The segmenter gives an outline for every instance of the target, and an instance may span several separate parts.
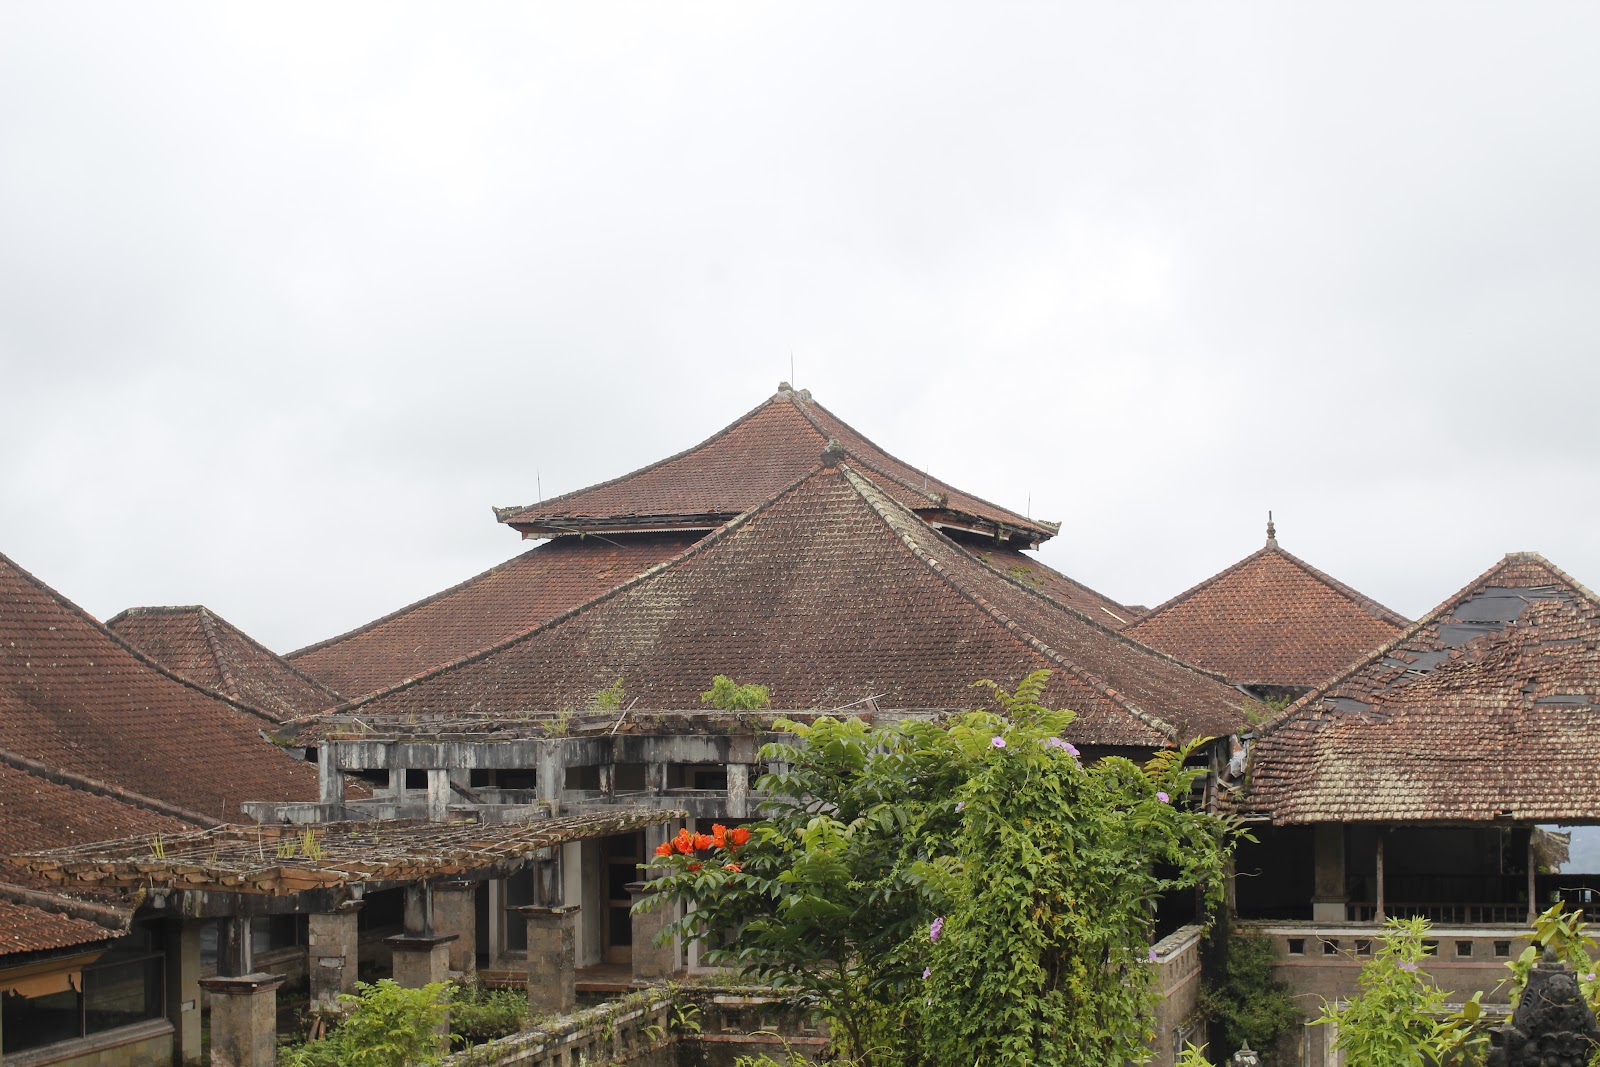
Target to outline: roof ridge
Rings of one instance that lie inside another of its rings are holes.
[[[197,612],[200,628],[205,638],[220,677],[230,696],[237,698],[240,694],[237,686],[221,652],[220,644],[212,624],[211,613],[202,606]]]
[[[1063,603],[1044,593],[1035,586],[1000,568],[997,562],[982,553],[959,546],[971,556],[997,575],[1019,588],[1036,592],[1058,606],[1076,611],[1093,621],[1099,621],[1089,612],[1074,605]],[[1029,560],[1066,583],[1087,594],[1123,608],[1131,617],[1125,620],[1113,614],[1125,626],[1130,626],[1140,615],[1129,610],[1127,606],[1097,591],[1069,575],[1054,568],[1040,560]]]
[[[498,521],[509,524],[518,514],[565,500],[581,494],[615,485],[666,465],[692,454],[727,435],[738,427],[787,395],[793,395],[780,389],[777,393],[698,443],[671,455],[613,478],[576,489],[533,504],[492,509],[495,513]]]
[[[1449,612],[1457,608],[1468,595],[1517,562],[1533,562],[1545,567],[1558,577],[1566,581],[1593,603],[1600,605],[1600,598],[1537,553],[1525,552],[1507,554],[1383,645],[1340,671],[1296,700],[1277,715],[1260,724],[1252,732],[1257,740],[1272,733],[1307,709],[1313,700],[1320,700],[1328,691],[1406,643],[1418,633],[1439,621]]]
[[[441,600],[524,558],[541,547],[536,545],[454,585],[429,595],[351,629],[294,650],[283,655],[284,660],[292,660],[352,638],[416,609]],[[582,533],[561,536],[584,536]]]
[[[1318,568],[1274,543],[1264,546],[1133,619],[1128,625],[1129,629],[1134,629],[1238,572],[1259,559],[1275,554],[1282,557],[1308,575],[1369,613],[1393,625],[1404,627],[1410,625],[1410,621],[1379,602],[1325,573]]]
[[[868,479],[845,465],[841,465],[841,470],[862,499],[906,549],[956,593],[976,606],[994,623],[1020,639],[1036,652],[1053,661],[1130,715],[1170,741],[1177,740],[1177,728],[1134,704],[1103,680],[1066,657],[984,597],[958,584],[939,561],[933,558],[901,529],[885,512],[885,506],[900,509],[911,519],[945,544],[956,549],[978,566],[983,566],[947,537],[909,511],[893,501]],[[1101,625],[1079,612],[1071,612],[1095,627]],[[1041,597],[1046,602],[1060,608],[1065,607]],[[1117,633],[1107,627],[1106,633]]]
[[[134,605],[122,610],[105,621],[105,626],[110,627],[127,618],[140,615],[171,614],[177,614],[204,609],[204,605],[198,604],[190,605]]]
[[[78,617],[140,662],[168,679],[211,699],[218,700],[239,711],[256,717],[276,726],[279,720],[265,712],[239,700],[229,698],[185,678],[166,667],[141,651],[130,642],[5,554],[0,551],[0,565],[10,566],[28,582],[43,592],[67,612]]]
[[[0,763],[27,774],[71,788],[123,802],[133,806],[204,827],[223,825],[222,821],[92,777],[52,766],[42,761],[6,750],[0,750]]]
[[[689,546],[685,550],[658,563],[604,592],[536,625],[447,663],[438,665],[386,688],[348,701],[331,710],[344,714],[381,698],[413,687],[421,683],[489,657],[556,626],[592,606],[610,599],[683,560],[689,559],[721,541],[819,473],[820,466],[792,482],[755,507],[740,514]],[[311,721],[321,716],[311,715],[286,721],[283,726]]]
[[[198,605],[198,609],[211,624],[228,635],[243,642],[255,650],[267,656],[301,680],[334,698],[334,704],[344,700],[343,695],[330,686],[295,667],[286,657],[272,650],[254,638],[250,634],[204,605]],[[220,663],[220,638],[217,648]]]
[[[1000,512],[1011,515],[1032,527],[1053,537],[1059,533],[1060,523],[1053,524],[1022,515],[1011,508],[996,503],[931,477],[931,473],[924,473],[929,482],[936,482],[947,491],[943,505],[948,507],[948,494],[954,492]],[[848,429],[865,443],[885,456],[914,470],[915,466],[899,458],[852,426],[821,403],[810,398],[808,393],[803,402],[797,399],[792,400],[800,411],[824,437],[831,439],[832,435],[823,429],[802,404],[813,405],[827,416]],[[881,474],[910,491],[927,494],[926,491],[907,484],[903,479],[878,469],[875,465],[862,461],[861,465]]]

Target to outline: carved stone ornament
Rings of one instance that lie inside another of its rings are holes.
[[[1600,1030],[1593,1012],[1583,998],[1576,975],[1547,948],[1544,958],[1531,969],[1527,986],[1511,1019],[1506,1025],[1491,1032],[1487,1067],[1585,1067],[1596,1047],[1600,1047]]]

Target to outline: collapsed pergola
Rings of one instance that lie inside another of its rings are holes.
[[[634,831],[687,816],[682,810],[633,807],[617,810],[499,824],[399,820],[298,825],[227,825],[175,835],[150,835],[25,854],[15,860],[26,870],[59,884],[113,888],[187,890],[276,896],[375,883],[408,882],[511,870],[539,851],[571,841]]]

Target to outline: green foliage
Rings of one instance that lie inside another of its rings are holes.
[[[1462,1053],[1465,1047],[1480,1039],[1471,1028],[1481,1017],[1480,994],[1474,994],[1459,1014],[1446,1016],[1445,1005],[1449,994],[1436,987],[1421,966],[1430,957],[1425,941],[1431,925],[1423,918],[1394,918],[1387,920],[1378,951],[1362,968],[1358,981],[1359,993],[1346,1003],[1326,1005],[1316,1024],[1336,1023],[1339,1031],[1334,1047],[1344,1053],[1348,1062],[1366,1067],[1432,1067]]]
[[[1219,1025],[1226,1039],[1225,1048],[1237,1048],[1247,1043],[1256,1050],[1270,1050],[1280,1038],[1301,1023],[1302,1015],[1288,986],[1272,977],[1272,968],[1278,958],[1273,940],[1261,935],[1232,933],[1220,924],[1213,931],[1212,972],[1205,977],[1200,1002],[1202,1010],[1209,1019]]]
[[[770,706],[770,693],[768,687],[754,684],[738,684],[725,675],[716,675],[713,680],[711,689],[701,694],[702,702],[718,709],[728,711],[739,711],[762,710]]]
[[[624,681],[623,677],[619,675],[611,686],[601,689],[595,693],[593,701],[594,710],[604,712],[621,710],[625,698]]]
[[[461,986],[450,999],[450,1031],[463,1044],[480,1044],[526,1030],[531,1023],[528,1012],[528,998],[524,989],[492,989],[480,986]]]
[[[1174,1067],[1215,1067],[1205,1056],[1204,1053],[1207,1046],[1196,1046],[1192,1043],[1186,1043],[1185,1047],[1175,1062]]]
[[[324,1039],[281,1051],[279,1061],[282,1067],[428,1067],[443,1060],[443,1043],[437,1031],[449,1010],[450,988],[447,983],[434,983],[419,989],[404,988],[387,978],[375,984],[357,983],[358,995],[341,994],[340,1000],[348,1012],[344,1020]]]
[[[743,847],[691,845],[656,860],[663,890],[641,903],[648,908],[674,898],[695,904],[669,933],[729,946],[705,951],[708,962],[738,964],[754,977],[784,987],[829,1021],[838,1052],[864,1067],[931,1067],[1049,1063],[1073,1067],[1141,1059],[1153,1015],[1153,968],[1146,959],[1161,893],[1200,887],[1215,901],[1236,825],[1182,806],[1201,770],[1184,767],[1193,746],[1160,754],[1145,767],[1115,757],[1086,768],[1060,735],[1073,716],[1039,704],[1049,674],[1039,671],[1010,694],[987,682],[1000,710],[967,713],[949,728],[918,720],[876,726],[824,717],[811,724],[779,723],[795,741],[765,746],[759,758],[787,768],[762,779],[764,818]],[[934,919],[942,918],[939,937],[929,938]]]

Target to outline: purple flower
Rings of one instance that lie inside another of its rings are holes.
[[[1156,796],[1159,801],[1163,803],[1168,803],[1171,801],[1168,793],[1164,791],[1158,791]]]
[[[966,805],[966,801],[959,801],[955,807],[955,811],[959,813],[959,812],[963,811]]]
[[[931,967],[926,967],[922,973],[922,977],[925,981],[931,977]]]
[[[1413,962],[1402,962],[1398,965],[1400,970],[1409,973],[1413,973],[1417,971],[1418,967],[1417,963]]]
[[[1042,743],[1047,746],[1062,750],[1072,757],[1077,758],[1080,754],[1078,749],[1072,744],[1058,737],[1043,738]]]
[[[997,749],[1006,747],[1006,742],[1004,738],[1000,736],[996,736],[991,739],[991,745]]]
[[[1157,962],[1157,951],[1152,947],[1149,951],[1147,957],[1147,962]]]
[[[931,942],[937,942],[941,935],[944,925],[944,920],[942,916],[936,918],[932,923],[930,927],[929,936]]]
[[[1597,976],[1597,972],[1589,972],[1582,977],[1585,982],[1594,982]]]
[[[1072,757],[1077,758],[1081,755],[1079,750],[1076,746],[1069,742],[1064,742],[1064,750]]]

